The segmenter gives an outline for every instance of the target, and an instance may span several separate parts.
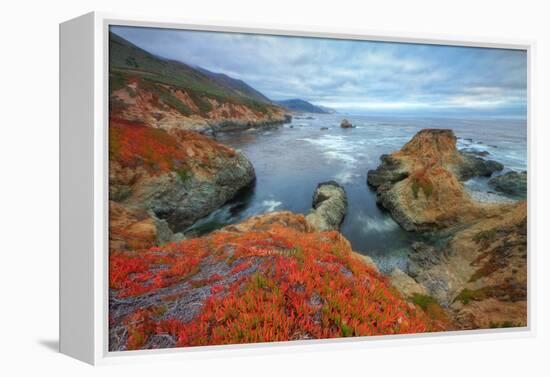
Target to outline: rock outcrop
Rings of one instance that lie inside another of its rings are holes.
[[[519,202],[510,209],[502,212],[497,216],[485,219],[454,234],[447,244],[437,248],[423,244],[415,244],[412,251],[409,266],[409,274],[419,283],[427,289],[428,293],[452,311],[457,326],[464,329],[512,326],[525,326],[527,319],[527,207],[526,202]]]
[[[112,251],[126,251],[146,249],[164,244],[168,242],[180,241],[186,238],[180,233],[173,233],[167,222],[156,217],[153,212],[140,209],[128,209],[113,201],[109,201],[109,249]]]
[[[410,276],[398,268],[394,268],[390,274],[390,281],[393,286],[405,297],[410,298],[415,296],[413,295],[427,295],[428,291],[424,286],[418,283]]]
[[[340,127],[343,128],[354,128],[354,127],[351,122],[350,123],[347,119],[343,119],[341,122]]]
[[[391,283],[406,296],[413,296],[413,302],[428,306],[438,302],[444,309],[438,307],[437,312],[450,316],[454,327],[461,329],[520,326],[525,326],[527,319],[527,206],[525,201],[512,204],[484,204],[473,201],[464,188],[461,181],[476,176],[489,176],[503,168],[501,164],[484,160],[473,154],[456,150],[454,133],[450,130],[422,130],[399,151],[381,157],[381,166],[368,173],[368,183],[376,189],[379,203],[386,208],[403,228],[413,231],[428,231],[441,230],[433,244],[417,242],[411,246],[407,274],[396,269],[390,276]],[[514,188],[522,186],[521,177],[516,173],[499,180]],[[496,185],[500,178],[493,178],[491,184]]]
[[[172,229],[177,232],[182,231],[198,219],[208,214],[232,198],[242,189],[250,185],[256,179],[253,166],[244,155],[195,132],[185,131],[175,131],[171,133],[136,123],[112,119],[110,125],[110,198],[127,209],[151,211],[158,219],[166,220]]]
[[[460,151],[460,154],[462,158],[462,163],[458,165],[458,175],[459,179],[464,181],[477,176],[484,177],[490,177],[494,173],[503,170],[504,166],[500,163],[496,161],[492,160],[487,160],[479,157],[477,151],[476,153],[472,152]]]
[[[313,209],[306,217],[307,222],[317,231],[338,230],[343,220],[347,210],[347,197],[344,188],[334,181],[329,181],[318,184],[314,194],[312,203]]]
[[[515,198],[526,198],[527,194],[527,171],[519,172],[511,171],[501,175],[494,177],[489,180],[488,184],[493,187],[498,191]]]
[[[426,129],[417,133],[401,150],[388,155],[381,156],[381,163],[377,169],[368,171],[367,183],[377,190],[377,202],[388,210],[395,220],[405,229],[411,231],[429,231],[448,228],[460,224],[470,223],[492,209],[488,206],[483,206],[473,201],[465,190],[461,181],[476,175],[485,175],[502,168],[500,164],[490,161],[486,161],[474,155],[459,152],[456,148],[456,138],[452,130],[440,129]]]

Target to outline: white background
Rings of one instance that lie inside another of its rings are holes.
[[[459,1],[387,0],[371,2],[339,0],[331,2],[287,0],[270,1],[222,0],[176,0],[85,0],[61,2],[20,0],[1,2],[0,158],[2,176],[0,187],[0,264],[1,294],[0,319],[0,374],[6,376],[28,374],[132,376],[193,375],[252,375],[256,376],[317,375],[345,376],[358,375],[439,375],[534,376],[550,373],[549,293],[550,279],[546,214],[548,207],[548,190],[549,128],[550,12],[544,7],[545,1]],[[530,224],[536,253],[537,336],[533,338],[495,341],[436,343],[350,350],[333,352],[296,352],[292,354],[198,360],[179,362],[94,368],[56,353],[58,331],[58,23],[92,10],[111,11],[138,15],[180,17],[201,22],[227,21],[357,28],[382,32],[405,32],[482,37],[531,39],[537,41],[535,81],[535,180],[537,195],[531,198],[536,208],[536,224]]]

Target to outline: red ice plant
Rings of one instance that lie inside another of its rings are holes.
[[[267,230],[242,233],[218,232],[204,238],[189,240],[159,248],[155,248],[127,256],[115,255],[111,258],[115,270],[110,274],[114,280],[111,285],[121,297],[148,292],[187,279],[196,269],[202,259],[208,256],[234,265],[231,270],[215,282],[199,314],[187,322],[148,312],[141,328],[144,340],[156,333],[168,334],[174,338],[178,346],[188,346],[275,341],[299,339],[410,333],[443,330],[442,325],[431,320],[417,307],[405,301],[386,279],[352,252],[348,242],[338,232],[306,233],[282,226],[274,225]],[[222,279],[246,270],[253,264],[257,265],[253,272],[241,276],[230,284],[222,285]],[[147,342],[134,334],[132,341],[128,340],[128,349]],[[169,266],[164,270],[150,268],[160,265]],[[149,326],[151,320],[156,326]]]

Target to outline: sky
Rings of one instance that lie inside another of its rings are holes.
[[[526,117],[527,99],[527,56],[525,51],[496,49],[415,44],[294,37],[130,27],[111,27],[113,32],[153,54],[228,75],[242,80],[273,100],[299,98],[346,113],[371,114],[471,115],[476,116]]]

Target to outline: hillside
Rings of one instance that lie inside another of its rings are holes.
[[[445,323],[404,299],[373,266],[353,252],[348,241],[338,231],[314,232],[303,216],[287,212],[277,212],[251,218],[243,223],[227,227],[205,237],[188,240],[133,252],[113,252],[110,256],[110,338],[109,347],[110,351],[293,340],[426,332],[446,330]]]
[[[110,106],[111,116],[144,123],[164,129],[190,129],[203,132],[277,124],[290,120],[284,109],[270,102],[268,98],[242,81],[234,79],[226,75],[211,72],[179,62],[158,57],[140,48],[115,34],[110,33]]]
[[[334,113],[334,111],[325,107],[318,106],[314,105],[307,101],[300,99],[290,99],[286,100],[276,101],[276,103],[291,111],[296,112],[316,113],[321,114],[325,114]]]
[[[225,74],[212,72],[200,67],[196,67],[197,70],[216,81],[217,84],[222,86],[227,89],[235,92],[239,95],[246,97],[259,102],[271,104],[273,102],[260,92],[247,84],[243,80],[235,79]]]

